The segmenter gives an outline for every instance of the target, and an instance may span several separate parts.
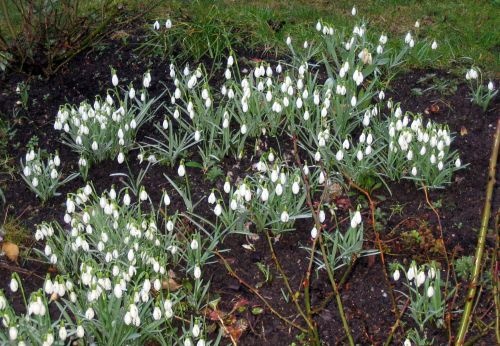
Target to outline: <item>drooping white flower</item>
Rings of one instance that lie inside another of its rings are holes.
[[[160,23],[157,21],[155,21],[153,25],[153,29],[155,30],[159,30],[160,28]]]
[[[178,168],[178,172],[177,170],[179,176],[182,177],[184,176],[186,172],[185,167],[183,163],[181,163]]]
[[[133,85],[129,90],[129,94],[128,94],[130,99],[134,99],[136,94],[136,92],[134,88],[133,89]]]
[[[287,211],[285,209],[281,214],[280,218],[281,222],[285,223],[289,221],[289,215]]]
[[[357,10],[355,6],[354,5],[351,11],[351,15],[353,16],[356,16],[357,12]]]
[[[193,337],[198,338],[201,332],[201,331],[200,327],[198,323],[195,323],[192,328],[191,332],[193,336]]]
[[[194,268],[194,272],[193,274],[195,278],[195,279],[199,279],[201,276],[201,269],[197,264]]]
[[[190,248],[193,250],[197,250],[199,246],[197,239],[193,239],[190,244]]]
[[[217,203],[214,209],[214,212],[216,216],[220,216],[222,213],[222,207],[220,203]]]
[[[67,330],[64,325],[60,327],[58,332],[59,338],[61,341],[65,341],[67,337]]]
[[[317,31],[321,31],[322,30],[322,26],[320,22],[318,21],[316,25],[316,29]]]
[[[418,287],[424,283],[425,281],[425,273],[423,271],[419,271],[415,279],[415,285]]]
[[[166,29],[170,29],[172,26],[172,24],[171,19],[167,19],[165,25]]]
[[[117,86],[119,81],[117,76],[116,73],[113,73],[112,78],[112,82],[113,86],[117,87],[115,86]]]
[[[394,281],[398,281],[400,277],[400,273],[399,269],[396,269],[393,274],[393,277]]]
[[[286,39],[286,43],[289,47],[291,44],[291,38],[289,35]]]
[[[434,288],[433,286],[429,286],[427,290],[427,297],[430,298],[434,295]]]
[[[19,287],[19,284],[17,280],[14,278],[12,278],[9,285],[11,291],[15,293],[15,291],[16,293]],[[2,310],[1,308],[0,310]]]
[[[265,202],[268,200],[269,196],[269,192],[267,188],[265,187],[262,189],[261,196],[260,196],[262,201]]]
[[[436,50],[437,49],[438,45],[436,41],[437,40],[434,40],[431,45],[431,49],[434,50]]]
[[[82,325],[78,325],[77,329],[76,330],[76,334],[78,338],[83,338],[85,334],[85,333],[84,329]]]
[[[492,81],[489,81],[489,83],[487,85],[488,90],[490,91],[494,91],[494,85]]]

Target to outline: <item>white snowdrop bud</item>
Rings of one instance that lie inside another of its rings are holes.
[[[153,319],[157,321],[161,319],[161,314],[162,316],[161,309],[159,307],[155,307],[153,311]]]
[[[417,20],[414,25],[416,29],[417,27],[417,29],[420,28],[420,22],[421,21]]]
[[[298,182],[296,180],[292,185],[292,193],[296,195],[297,194],[300,192],[300,186]]]
[[[321,171],[319,175],[318,182],[319,184],[323,184],[325,180],[325,177],[323,171]]]
[[[227,179],[224,184],[223,189],[225,193],[229,193],[230,191],[231,185],[230,187],[230,183]]]
[[[289,221],[289,215],[287,211],[286,210],[282,212],[280,218],[281,222],[285,223]]]
[[[282,67],[280,63],[278,63],[278,65],[276,67],[276,73],[279,74],[282,72]]]
[[[400,277],[400,271],[397,269],[398,270],[394,271],[393,276],[394,281],[398,281]]]
[[[191,332],[192,332],[193,337],[198,338],[200,334],[201,330],[199,325],[196,322],[193,327]]]
[[[321,160],[321,155],[319,151],[317,151],[314,156],[315,161],[318,162]]]
[[[351,106],[354,107],[355,107],[357,103],[357,99],[356,96],[352,96],[351,101]]]
[[[429,278],[434,279],[436,275],[436,271],[435,268],[431,267],[430,269],[429,267],[428,274]]]
[[[412,346],[411,342],[408,338],[406,339],[405,340],[403,346]]]
[[[425,273],[422,271],[420,271],[417,275],[415,279],[415,283],[418,288],[421,285],[425,282]]]
[[[455,166],[456,168],[460,168],[461,166],[461,162],[460,158],[457,158],[455,162]]]
[[[434,293],[434,288],[433,286],[429,286],[427,290],[427,297],[429,298],[433,297]]]
[[[438,45],[436,41],[434,40],[431,45],[431,49],[433,50],[437,49]]]
[[[199,279],[201,276],[201,269],[197,264],[194,268],[194,275],[195,279]]]
[[[291,44],[291,38],[289,35],[286,39],[286,43],[289,47]]]
[[[170,19],[167,19],[166,23],[165,24],[166,29],[170,29],[172,27],[172,23]]]
[[[155,30],[159,30],[160,29],[160,25],[158,21],[155,21],[153,25],[153,29]]]
[[[314,226],[311,230],[310,235],[311,233],[311,238],[314,239],[317,237],[318,233],[318,231],[316,227]]]
[[[193,250],[197,250],[199,246],[197,239],[193,239],[190,244],[191,249]]]
[[[264,187],[261,193],[261,196],[260,197],[263,202],[266,202],[267,201],[269,196],[269,192],[267,188],[265,187]]]
[[[93,151],[97,151],[99,147],[97,142],[95,141],[94,140],[91,146],[91,147]]]
[[[324,210],[320,210],[318,214],[318,218],[320,223],[323,223],[324,222],[326,218],[326,214],[325,214]]]
[[[283,186],[279,183],[276,185],[275,192],[277,196],[281,196],[283,192]]]
[[[148,195],[145,189],[143,187],[140,192],[139,197],[141,201],[146,201],[148,199]]]
[[[65,341],[67,337],[67,331],[65,327],[66,326],[61,326],[58,333],[59,337],[59,338],[61,341]]]
[[[194,134],[194,139],[196,142],[200,141],[201,137],[201,134],[199,130],[196,130]]]
[[[243,134],[243,135],[247,133],[247,125],[245,124],[243,124],[240,129],[241,134]]]
[[[355,6],[354,6],[351,11],[351,15],[354,16],[356,16],[357,12],[357,10]]]
[[[322,26],[320,22],[318,21],[316,25],[316,29],[317,31],[321,31],[322,30]]]
[[[131,202],[131,199],[129,194],[127,193],[129,192],[125,193],[123,200],[123,202],[125,206],[129,206]]]
[[[358,161],[361,161],[363,158],[363,152],[360,150],[358,150],[356,156]]]
[[[214,212],[216,216],[220,216],[222,213],[222,206],[218,203],[217,203],[214,209]]]
[[[10,327],[9,328],[9,338],[11,341],[15,341],[17,339],[18,333],[17,327],[13,326],[12,326]]]
[[[216,201],[216,197],[213,191],[212,191],[208,198],[208,203],[210,204],[214,204]]]
[[[183,163],[181,163],[178,168],[178,172],[177,170],[179,176],[182,177],[185,175],[186,171],[185,172],[185,167]]]
[[[337,161],[342,161],[342,160],[344,156],[344,154],[342,150],[338,150],[335,156]]]
[[[494,85],[492,81],[489,81],[489,83],[487,85],[488,90],[490,91],[494,91]]]
[[[118,78],[116,74],[117,73],[113,73],[112,78],[112,83],[114,87],[115,85],[115,88],[118,84]]]
[[[76,330],[76,334],[78,338],[83,338],[85,334],[84,329],[81,325],[78,325],[77,329]]]
[[[86,310],[85,314],[85,318],[88,320],[92,320],[94,318],[95,314],[94,310],[90,307]]]
[[[136,94],[136,92],[134,88],[132,86],[129,90],[129,93],[128,94],[130,99],[134,99]]]
[[[117,157],[117,160],[119,164],[121,164],[124,162],[125,156],[124,158],[124,153],[122,152],[120,152]]]
[[[58,173],[56,169],[52,169],[50,173],[51,180],[52,179],[54,180],[57,179],[58,175]]]
[[[9,285],[11,291],[15,293],[15,291],[16,293],[19,287],[19,284],[17,280],[14,278],[12,278]],[[2,310],[1,308],[0,310]]]

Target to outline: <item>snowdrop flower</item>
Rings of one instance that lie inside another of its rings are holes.
[[[198,338],[199,334],[200,336],[201,331],[200,326],[196,323],[195,323],[192,329],[191,334],[192,332],[193,337]]]
[[[429,286],[427,290],[427,297],[429,298],[433,297],[435,290],[434,292],[434,288],[433,286]]]
[[[178,170],[177,172],[180,177],[183,177],[184,176],[186,172],[185,167],[183,162],[181,162],[180,166],[179,164]]]
[[[494,85],[492,81],[489,81],[489,83],[487,85],[488,90],[490,91],[494,91]]]
[[[351,11],[351,15],[354,16],[356,16],[357,12],[357,10],[355,6],[354,6]]]
[[[420,28],[420,22],[421,21],[417,20],[414,25],[416,29],[417,27],[417,29]]]
[[[214,209],[214,212],[216,216],[220,216],[222,213],[222,206],[218,203],[217,203]]]
[[[161,314],[162,316],[161,309],[159,307],[155,307],[153,311],[153,319],[157,321],[161,319]]]
[[[65,341],[67,337],[67,330],[64,325],[62,326],[61,326],[58,333],[59,337],[59,338],[61,341]]]
[[[357,101],[356,96],[352,96],[351,101],[351,103],[350,101],[352,107],[355,107],[357,103]]]
[[[415,43],[414,39],[412,38],[409,43],[409,47],[412,48],[414,47]]]
[[[316,29],[317,31],[321,31],[322,30],[322,26],[320,22],[318,21],[316,25]]]
[[[15,291],[16,293],[19,287],[19,284],[17,280],[14,278],[12,278],[10,282],[10,285],[9,286],[11,291],[15,293]],[[0,310],[2,310],[1,308]]]
[[[136,94],[135,89],[134,90],[133,85],[129,90],[129,94],[128,94],[130,99],[134,99]]]
[[[240,129],[240,133],[243,134],[243,135],[247,133],[247,125],[245,124],[243,124]]]
[[[195,279],[199,279],[201,276],[201,269],[197,264],[194,268],[194,274],[193,272]]]
[[[282,66],[279,62],[277,66],[276,65],[276,69],[275,69],[277,74],[280,74],[282,71]]]
[[[126,192],[123,199],[123,202],[125,206],[129,206],[131,202],[131,199],[129,194],[127,193],[129,192]]]
[[[53,180],[57,178],[58,177],[58,173],[57,170],[53,169],[52,168],[50,175],[51,179],[53,179]]]
[[[406,35],[404,40],[406,44],[409,44],[412,39],[412,36],[410,32],[409,31]]]
[[[97,151],[99,147],[97,142],[95,141],[94,140],[91,146],[91,147],[93,151]]]
[[[411,341],[407,338],[404,342],[403,346],[412,346]]]
[[[123,163],[124,161],[124,157],[125,159],[123,152],[120,152],[118,155],[117,160],[119,164]]]
[[[13,326],[12,325],[9,329],[9,338],[11,341],[15,341],[17,339],[18,333],[17,327]]]
[[[61,162],[60,163],[60,159],[59,155],[56,154],[54,157],[53,161],[55,166],[58,167],[59,167]]]
[[[118,78],[115,72],[113,71],[112,78],[112,82],[113,86],[117,87],[115,86],[117,86],[119,81],[118,82]]]
[[[291,44],[291,38],[289,35],[286,40],[286,43],[289,47]]]
[[[269,196],[269,192],[267,188],[265,187],[264,187],[261,193],[261,196],[260,197],[263,202],[266,202],[267,201]]]
[[[473,68],[471,68],[471,69],[467,71],[466,76],[466,78],[467,80],[476,79],[478,78],[478,72]]]
[[[400,277],[400,271],[397,269],[398,270],[394,271],[393,276],[394,281],[398,281]]]
[[[145,189],[143,187],[140,192],[139,197],[141,201],[146,201],[148,199],[148,195]]]
[[[155,30],[159,30],[160,29],[160,25],[158,21],[155,21],[153,25],[153,29]]]
[[[289,215],[287,211],[285,209],[281,214],[280,218],[281,222],[285,223],[289,221]]]
[[[437,42],[434,40],[431,45],[431,49],[434,50],[436,50],[438,46]]]
[[[298,182],[296,180],[292,185],[292,193],[296,195],[297,194],[300,192],[300,186]]]
[[[420,271],[417,275],[415,279],[415,283],[416,287],[418,287],[425,282],[425,273],[422,271]]]
[[[145,88],[149,88],[151,81],[151,76],[149,72],[145,72],[147,73],[144,76],[143,81],[143,85]],[[142,99],[142,96],[141,97]]]
[[[224,184],[223,189],[225,193],[229,193],[230,191],[230,183],[227,179]]]
[[[460,168],[461,166],[461,162],[460,158],[457,158],[455,162],[455,166],[456,168]]]
[[[432,266],[430,269],[429,267],[428,274],[429,278],[434,279],[436,275],[436,272],[434,268]]]
[[[85,313],[85,317],[87,320],[91,320],[95,317],[95,313],[93,309],[91,308],[93,307],[89,307],[86,311]]]
[[[197,250],[199,246],[198,241],[195,239],[193,239],[190,244],[191,249],[193,250]]]
[[[212,191],[208,198],[208,203],[210,204],[214,204],[216,202],[216,198],[214,192]]]
[[[342,160],[344,156],[344,154],[342,150],[338,150],[335,156],[337,161],[342,161]]]
[[[359,211],[356,211],[353,215],[352,219],[351,220],[351,228],[356,228],[360,223],[361,225],[362,220],[361,215]]]
[[[80,325],[79,324],[76,330],[76,334],[78,338],[83,338],[85,334],[83,327]]]
[[[166,23],[165,24],[166,29],[170,29],[172,27],[172,23],[170,19],[167,19]]]

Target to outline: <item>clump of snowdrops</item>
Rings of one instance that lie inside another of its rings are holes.
[[[116,71],[112,69],[112,82],[114,89],[108,91],[104,99],[98,95],[92,104],[86,101],[82,102],[79,106],[67,104],[60,107],[54,125],[55,130],[63,131],[63,141],[80,155],[78,163],[83,179],[87,178],[88,171],[91,166],[106,159],[117,159],[119,163],[124,162],[126,153],[133,147],[138,129],[154,115],[152,107],[156,99],[149,99],[147,91],[151,83],[151,75],[147,71],[144,76],[141,89],[136,91],[132,83],[126,88],[120,88]]]
[[[65,178],[63,178],[61,170],[61,160],[57,152],[54,154],[48,153],[36,147],[36,143],[34,141],[30,141],[24,160],[21,158],[21,176],[28,186],[44,204],[51,197],[58,195],[57,189],[71,180],[77,177],[78,173],[73,173]]]
[[[408,339],[418,345],[425,345],[432,341],[427,339],[426,331],[429,324],[433,324],[438,327],[444,327],[444,321],[446,309],[446,301],[449,298],[443,295],[444,283],[441,278],[441,273],[435,262],[421,265],[417,265],[414,260],[407,269],[399,263],[392,263],[393,277],[394,281],[399,281],[402,275],[404,279],[404,285],[408,291],[399,293],[409,301],[407,314],[412,318],[418,329],[413,329],[408,332]],[[453,292],[447,292],[451,296]]]
[[[481,71],[477,66],[472,66],[466,73],[465,78],[469,84],[471,99],[471,101],[481,107],[484,112],[490,103],[495,97],[498,93],[498,89],[496,89],[494,84],[491,80],[486,84],[483,79],[483,75]]]
[[[27,314],[16,314],[7,302],[4,295],[0,292],[0,314],[9,335],[0,332],[0,340],[24,342],[28,344],[64,344],[72,338],[82,339],[85,343],[110,344],[143,344],[153,340],[163,345],[182,344],[206,345],[206,329],[201,309],[205,306],[208,283],[202,279],[203,268],[211,256],[209,249],[213,249],[217,244],[217,239],[201,236],[199,231],[187,232],[177,218],[177,214],[169,209],[169,199],[167,194],[160,206],[165,217],[160,218],[155,211],[145,212],[144,209],[153,210],[146,190],[142,187],[138,195],[130,195],[127,188],[117,192],[113,187],[99,196],[89,184],[67,197],[64,225],[43,223],[37,229],[35,236],[38,241],[45,241],[43,256],[57,268],[58,275],[46,278],[43,289],[33,293],[29,299],[25,299]],[[16,274],[11,281],[11,289],[16,292],[20,283]],[[59,306],[60,314],[52,315],[48,313],[51,305]]]
[[[387,180],[411,179],[431,187],[441,187],[450,181],[453,171],[463,167],[457,153],[448,149],[453,136],[447,128],[404,111],[392,100],[386,100],[385,92],[381,86],[384,78],[389,78],[415,46],[416,35],[407,33],[400,51],[387,48],[388,37],[384,34],[374,41],[367,33],[366,23],[362,22],[350,33],[343,32],[324,22],[317,22],[318,41],[305,42],[297,48],[289,37],[287,43],[292,54],[292,64],[259,62],[247,73],[241,73],[234,53],[229,54],[223,76],[224,82],[218,91],[210,86],[203,66],[192,68],[187,64],[182,70],[170,65],[170,77],[174,83],[169,102],[164,105],[167,115],[158,126],[164,137],[148,146],[159,160],[174,165],[176,160],[185,157],[183,151],[193,146],[197,147],[205,171],[229,154],[237,158],[243,157],[250,141],[258,141],[260,135],[299,137],[299,144],[310,156],[309,161],[323,165],[330,174],[340,173],[362,186],[367,179]],[[320,54],[324,57],[317,65],[310,64],[309,59]],[[327,80],[320,80],[318,74],[321,67],[326,69],[328,76]],[[429,48],[434,50],[438,46],[433,42]]]

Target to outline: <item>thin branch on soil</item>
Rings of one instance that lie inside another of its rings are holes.
[[[316,327],[313,320],[309,318],[306,315],[298,302],[298,297],[293,291],[289,283],[288,278],[285,273],[275,253],[271,238],[267,230],[266,236],[271,253],[272,257],[289,293],[295,305],[298,312],[303,318],[307,324],[311,331],[316,329]]]
[[[305,293],[307,293],[306,300],[306,306],[309,317],[313,316],[311,311],[309,292],[310,278],[315,251],[315,247],[318,242],[318,240],[328,276],[336,298],[337,306],[342,322],[345,333],[350,345],[354,345],[354,340],[351,334],[349,326],[346,318],[341,296],[339,292],[337,284],[335,281],[331,267],[329,264],[324,245],[322,241],[321,224],[318,215],[314,209],[309,181],[303,170],[303,166],[301,162],[298,153],[297,138],[295,135],[293,138],[294,154],[296,162],[301,172],[304,182],[306,194],[306,200],[312,214],[318,234],[314,240],[308,269],[306,276],[307,282],[306,281]],[[322,203],[318,204],[321,206]]]
[[[27,270],[23,268],[17,266],[13,266],[3,262],[0,262],[0,267],[6,269],[10,271],[16,272],[24,274],[28,276],[33,276],[38,278],[42,280],[45,280],[45,278],[39,275],[32,271]]]
[[[218,251],[213,251],[222,261],[226,269],[231,276],[238,280],[238,282],[245,286],[249,290],[261,300],[273,314],[289,325],[305,333],[309,332],[308,330],[291,321],[283,316],[272,307],[269,303],[253,286],[249,284],[237,274],[227,261]]]
[[[397,321],[402,317],[398,310],[391,283],[388,275],[386,269],[384,251],[378,230],[376,229],[375,214],[375,204],[371,197],[369,192],[358,185],[349,177],[344,174],[349,182],[349,186],[353,187],[365,195],[368,200],[371,214],[372,226],[375,236],[376,243],[379,250],[382,264],[382,271],[384,275],[385,281],[388,288],[389,294],[391,298],[392,308],[394,312]],[[404,333],[403,325],[397,324],[401,327],[401,332]]]
[[[396,330],[400,324],[401,320],[401,316],[403,316],[410,303],[411,299],[409,298],[408,297],[405,303],[405,304],[399,313],[399,316],[392,326],[389,334],[384,344],[384,346],[386,346],[390,345],[394,334]]]
[[[499,249],[499,241],[500,219],[500,210],[496,213],[495,224],[495,232],[496,236],[495,243],[495,247],[493,253],[492,267],[491,269],[493,281],[493,294],[495,306],[495,331],[497,343],[500,345],[500,309],[499,274],[499,263],[497,258]]]
[[[492,151],[490,159],[488,178],[486,193],[486,199],[481,220],[481,224],[475,256],[475,263],[471,282],[467,293],[465,306],[463,312],[462,317],[458,331],[455,345],[463,345],[470,321],[471,314],[475,296],[480,277],[482,262],[491,210],[491,207],[493,192],[495,185],[496,167],[500,144],[500,118],[498,118],[496,126],[496,132]]]
[[[427,187],[424,183],[423,188],[427,205],[428,205],[437,217],[439,233],[441,244],[443,248],[447,267],[446,274],[446,279],[444,287],[444,297],[447,298],[448,296],[448,289],[450,280],[451,266],[448,255],[443,234],[443,230],[441,222],[441,218],[439,213],[430,200],[430,199]],[[452,337],[451,326],[451,305],[449,305],[447,310],[445,319],[447,323],[448,336],[450,341]]]

